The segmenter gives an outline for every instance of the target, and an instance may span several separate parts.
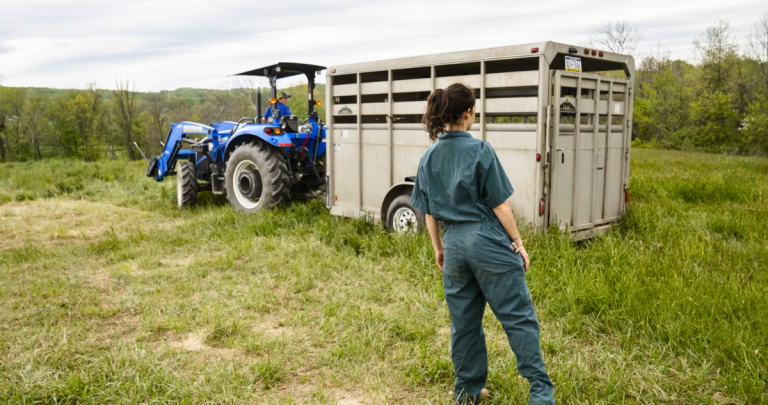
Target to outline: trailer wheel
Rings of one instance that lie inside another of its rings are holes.
[[[260,143],[251,143],[238,146],[228,159],[225,177],[227,198],[234,209],[248,213],[254,213],[264,209],[270,209],[279,205],[286,205],[290,203],[290,178],[286,162],[278,151]]]
[[[412,206],[410,202],[411,198],[410,194],[403,194],[394,199],[390,205],[387,214],[387,227],[391,232],[400,233],[415,233],[422,232],[426,227],[425,216],[423,212]]]
[[[187,161],[183,161],[178,163],[177,184],[177,205],[179,209],[184,209],[196,205],[198,201],[198,186],[196,169],[194,163]]]

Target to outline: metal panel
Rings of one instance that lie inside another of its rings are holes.
[[[486,113],[514,113],[512,114],[527,113],[533,115],[537,114],[538,106],[538,97],[517,97],[515,98],[494,98],[485,100],[486,109]]]
[[[334,97],[354,95],[358,95],[358,88],[356,83],[351,84],[337,85],[333,85],[333,95]]]
[[[388,92],[389,86],[388,82],[384,81],[379,82],[374,82],[362,83],[360,88],[362,94],[384,94]]]
[[[413,101],[409,102],[393,102],[393,114],[423,114],[425,110],[426,106],[426,101]]]
[[[480,75],[465,75],[463,76],[453,76],[439,77],[435,79],[435,84],[436,88],[446,88],[453,84],[458,83],[465,84],[473,88],[477,88],[481,87],[482,80]]]
[[[358,142],[357,154],[358,172],[358,194],[357,199],[358,211],[362,211],[363,197],[363,176],[362,147],[363,143],[360,139]],[[357,124],[358,134],[362,134],[362,123],[360,107],[361,101],[361,97],[357,96],[357,107],[356,111],[357,115]],[[361,74],[357,73],[356,83],[358,87],[358,94],[360,93],[361,79]]]
[[[622,158],[626,145],[626,126],[609,125],[616,110],[623,116],[625,103],[600,100],[599,90],[607,86],[608,91],[607,100],[613,100],[613,88],[620,83],[626,87],[625,81],[593,75],[568,72],[555,72],[553,107],[556,111],[552,142],[555,149],[552,162],[552,186],[551,195],[553,220],[556,216],[561,228],[569,228],[573,231],[581,231],[619,219],[622,212]],[[562,114],[573,117],[573,124],[560,124]],[[600,124],[600,115],[606,119],[605,124]],[[598,111],[605,114],[594,114]],[[611,132],[605,133],[609,127]]]
[[[521,72],[511,72],[487,74],[485,76],[485,88],[508,87],[521,87],[538,86],[539,76],[539,71],[523,71]]]
[[[359,110],[358,108],[358,104],[335,104],[332,111],[334,116],[342,116],[357,115]]]
[[[397,93],[416,92],[431,91],[432,82],[431,78],[420,79],[398,80],[392,82],[392,92]]]
[[[394,161],[394,165],[393,174],[395,181],[402,181],[407,177],[417,175],[418,165],[421,158],[428,148],[430,146],[406,145],[395,145],[394,150],[395,152],[393,157]]]
[[[358,209],[359,179],[361,173],[358,169],[359,166],[358,139],[356,130],[344,130],[349,132],[348,138],[340,138],[336,132],[333,137],[339,141],[334,141],[333,151],[333,166],[336,177],[333,183],[334,197],[334,205],[344,208]]]
[[[363,130],[362,165],[363,210],[368,211],[372,211],[378,214],[381,204],[390,186],[389,173],[380,168],[387,167],[390,159],[389,153],[389,147],[387,139],[389,135],[387,130]]]
[[[481,109],[475,109],[475,115],[480,114],[480,139],[485,140],[487,139],[486,116],[487,109],[486,108],[486,62],[482,60],[481,65],[481,81],[482,85],[480,88],[480,99],[476,101],[476,105],[479,104]]]
[[[515,191],[508,201],[510,204],[516,217],[520,218],[520,220],[529,220],[534,217],[537,206],[531,203],[535,198],[536,185],[535,184],[535,178],[531,174],[536,170],[535,150],[521,150],[517,148],[511,149],[493,146],[497,155],[506,174],[507,174]],[[535,140],[535,134],[532,138]]]
[[[394,145],[414,145],[425,146],[427,147],[431,145],[428,134],[422,129],[398,129],[396,124],[393,133],[393,141]]]
[[[532,151],[536,150],[536,131],[524,132],[512,132],[488,131],[486,134],[486,141],[490,143],[495,149],[511,149]],[[535,160],[535,153],[528,152],[528,160]],[[511,126],[516,124],[507,124]],[[526,124],[518,124],[522,126]]]
[[[389,102],[384,102],[382,103],[365,103],[361,104],[361,114],[368,115],[384,115],[389,114]]]

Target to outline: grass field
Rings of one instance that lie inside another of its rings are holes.
[[[202,206],[182,213],[174,209],[175,181],[158,184],[143,176],[143,163],[45,161],[0,164],[0,402],[61,404],[148,403],[363,404],[449,404],[453,377],[449,354],[449,318],[442,294],[441,278],[426,235],[395,237],[368,223],[330,216],[320,201],[252,216],[236,213],[222,200],[204,196]],[[630,215],[611,234],[578,244],[555,232],[525,238],[533,262],[528,282],[542,325],[542,345],[559,403],[761,404],[768,399],[768,160],[654,150],[633,151]],[[514,358],[498,324],[488,310],[485,321],[489,352],[491,404],[527,403],[527,382],[516,374]]]

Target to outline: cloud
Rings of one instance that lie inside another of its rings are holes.
[[[616,2],[603,0],[530,2],[526,4],[481,0],[471,2],[450,0],[395,1],[365,1],[328,0],[322,3],[305,0],[290,1],[290,6],[277,2],[147,0],[128,2],[93,0],[4,0],[0,6],[0,69],[6,78],[5,85],[80,88],[93,81],[102,86],[112,86],[116,78],[135,81],[137,89],[152,90],[197,87],[219,88],[227,85],[227,75],[280,61],[306,62],[329,66],[364,61],[551,40],[584,45],[591,28],[612,18],[625,18],[640,24],[645,38],[638,48],[638,55],[659,44],[674,57],[691,58],[692,41],[708,26],[723,18],[740,30],[754,22],[768,7],[756,0],[699,0],[694,5],[686,1],[674,2],[658,0]]]

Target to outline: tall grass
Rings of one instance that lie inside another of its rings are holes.
[[[184,212],[175,211],[173,182],[157,183],[143,177],[141,164],[45,161],[0,165],[0,219],[12,220],[37,206],[72,200],[124,209],[124,220],[111,220],[111,230],[95,233],[77,227],[78,239],[62,239],[62,231],[36,230],[40,242],[0,250],[0,397],[7,402],[88,403],[125,402],[380,403],[448,403],[453,376],[448,349],[448,319],[439,276],[426,235],[394,237],[373,224],[330,216],[320,201],[250,216],[233,211],[222,199],[205,196],[200,207]],[[578,243],[554,231],[544,234],[525,233],[533,264],[528,279],[542,325],[542,344],[560,403],[765,403],[768,341],[768,275],[768,160],[652,150],[633,151],[630,212],[621,225],[604,237]],[[497,323],[487,313],[492,404],[521,403],[527,399],[527,383],[514,373],[514,358]]]

